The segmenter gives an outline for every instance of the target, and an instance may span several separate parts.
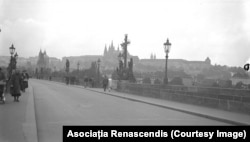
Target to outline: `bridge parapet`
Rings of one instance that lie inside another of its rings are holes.
[[[250,114],[250,90],[246,90],[219,88],[214,88],[198,87],[196,86],[192,87],[173,85],[170,86],[162,85],[139,84],[123,82],[119,82],[117,86],[117,91],[133,94],[142,96],[168,100],[175,101],[197,105],[205,106],[207,107],[216,108],[229,111],[238,112],[248,114]]]

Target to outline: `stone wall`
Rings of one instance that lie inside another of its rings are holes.
[[[230,111],[243,113],[250,114],[250,90],[227,89],[223,88],[213,88],[197,87],[175,86],[154,85],[144,84],[136,84],[123,82],[119,82],[117,86],[117,91],[133,94],[142,96],[168,100],[175,101],[192,104],[215,108]]]

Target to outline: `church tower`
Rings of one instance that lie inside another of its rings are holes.
[[[115,49],[114,50],[113,39],[110,46],[110,51],[109,52],[113,53]]]
[[[105,43],[104,55],[104,58],[107,54],[107,48]]]
[[[153,54],[151,52],[150,59],[153,59]]]
[[[37,62],[37,68],[40,73],[42,69],[43,70],[49,67],[49,57],[47,55],[46,51],[42,52],[41,48],[40,50]]]
[[[205,63],[211,65],[211,61],[209,57],[207,57],[205,61]]]

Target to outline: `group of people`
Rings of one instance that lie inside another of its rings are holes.
[[[25,89],[28,88],[28,81],[29,77],[28,73],[24,71],[21,74],[19,70],[13,70],[11,75],[9,79],[7,80],[4,73],[3,72],[1,68],[0,69],[0,100],[3,100],[3,93],[5,93],[7,89],[7,84],[11,85],[10,86],[10,93],[14,98],[14,102],[19,102],[19,98],[21,95],[21,91],[24,92],[25,92]]]
[[[95,82],[93,78],[85,77],[84,80],[84,85],[85,89],[87,87],[92,87],[93,88],[95,84]]]

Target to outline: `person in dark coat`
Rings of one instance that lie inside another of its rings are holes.
[[[25,76],[23,72],[21,73],[20,74],[21,78],[21,82],[20,87],[21,91],[25,92],[25,87],[24,80]]]
[[[21,79],[21,75],[18,70],[13,70],[13,73],[11,77],[11,89],[10,87],[11,91],[11,95],[14,97],[14,101],[19,102],[19,98],[21,95],[21,90],[20,92],[21,88],[21,82],[22,84]]]
[[[21,79],[22,81],[21,85],[21,89],[24,93],[25,91],[25,89],[28,88],[28,81],[29,77],[27,73],[25,72],[27,71],[23,71],[21,75]]]
[[[25,73],[26,79],[27,81],[26,88],[28,88],[28,82],[29,78],[30,78],[28,73],[26,71]]]
[[[3,98],[4,88],[6,80],[5,75],[2,71],[1,67],[0,70],[0,100],[4,99]]]
[[[103,86],[105,92],[108,86],[108,79],[106,75],[105,76],[103,80]]]

